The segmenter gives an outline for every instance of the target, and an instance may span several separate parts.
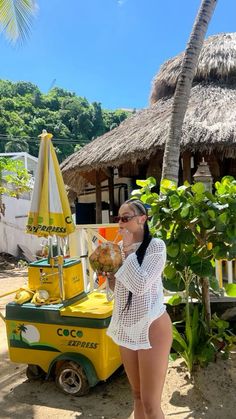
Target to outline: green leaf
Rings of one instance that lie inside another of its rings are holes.
[[[178,356],[182,356],[183,350],[182,346],[176,341],[178,340],[173,339],[172,344],[172,349],[178,354],[180,355]]]
[[[212,220],[214,221],[216,218],[216,214],[214,210],[208,210],[207,213],[208,217]]]
[[[179,358],[179,355],[176,353],[170,353],[169,356],[169,360],[173,362],[174,361]]]
[[[172,212],[172,210],[168,208],[163,207],[163,208],[160,210],[166,214],[171,214]]]
[[[194,243],[195,239],[193,234],[191,230],[189,229],[185,229],[180,233],[179,237],[178,237],[181,242],[181,243],[186,244],[190,244]]]
[[[185,204],[187,205],[184,205],[180,213],[180,215],[182,218],[186,218],[189,214],[190,210],[190,206],[191,208],[190,204]]]
[[[182,349],[187,351],[188,347],[187,349],[187,344],[181,335],[177,330],[175,326],[173,324],[173,339],[177,341],[181,346],[182,348],[184,348]]]
[[[231,240],[235,240],[236,238],[236,223],[232,223],[228,225],[226,231],[226,233],[229,239],[230,238]]]
[[[220,195],[224,195],[226,191],[226,189],[224,185],[219,182],[217,182],[216,181],[215,186],[217,190],[217,194]]]
[[[191,243],[190,245],[188,244],[186,245],[184,245],[184,249],[185,253],[191,253],[192,254],[193,253],[195,248],[194,247]]]
[[[163,179],[160,184],[160,189],[161,193],[165,193],[164,194],[169,190],[176,190],[177,188],[177,184],[174,182],[167,179]]]
[[[0,14],[0,18],[1,28],[3,28],[6,36],[10,41],[16,42],[17,40],[24,41],[28,39],[30,33],[32,22],[37,10],[37,6],[35,1],[28,1],[7,1],[1,2]]]
[[[170,279],[164,277],[163,280],[163,285],[165,289],[174,292],[179,292],[184,290],[185,289],[185,285],[183,280],[180,279],[182,278],[174,278],[170,280]]]
[[[192,330],[192,345],[194,349],[196,347],[200,337],[199,334],[199,309],[197,303],[194,307],[192,318],[192,326],[191,324]]]
[[[184,186],[188,188],[191,186],[189,182],[188,181],[184,181]]]
[[[171,194],[169,201],[171,209],[172,207],[175,210],[179,209],[181,201],[180,200],[179,196],[176,194],[172,195]]]
[[[175,195],[171,195],[169,201],[171,209],[172,207],[175,210],[179,209],[180,205],[180,199],[178,195],[174,194]]]
[[[196,193],[194,194],[198,194],[200,195],[204,193],[205,191],[205,185],[203,183],[199,182],[195,183],[194,186],[193,184],[191,188],[192,192]]]
[[[179,305],[182,301],[182,297],[180,295],[176,294],[174,295],[168,300],[167,304],[172,305],[170,306],[174,306]]]
[[[155,226],[158,224],[159,220],[159,215],[158,214],[154,214],[151,221],[152,225]]]
[[[235,182],[235,178],[234,177],[230,175],[227,175],[223,177],[221,181],[223,183],[221,184],[228,185],[232,182]]]
[[[159,197],[157,193],[153,193],[149,195],[147,195],[146,199],[146,203],[150,204],[151,205],[157,205],[157,202],[154,201],[156,201],[160,198]]]
[[[182,185],[178,187],[177,190],[178,194],[180,195],[184,195],[185,191],[189,188],[185,185]]]
[[[151,189],[153,187],[156,186],[156,179],[153,177],[148,177],[147,179],[148,185]]]
[[[207,277],[211,276],[213,272],[213,268],[212,265],[209,260],[200,260],[199,262],[195,263],[191,263],[190,267],[195,274],[201,277]]]
[[[141,194],[140,200],[144,203],[146,203],[148,198],[150,195],[144,194],[142,196]]]
[[[217,191],[221,185],[221,184],[218,180],[216,183],[215,181],[215,187]]]
[[[142,193],[141,189],[136,189],[132,191],[131,194],[132,196],[136,196],[141,197],[139,196],[143,194]]]
[[[151,188],[156,185],[156,179],[154,177],[150,177],[144,180],[136,180],[136,184],[141,187],[144,188],[146,187]]]
[[[173,242],[167,245],[167,253],[170,257],[175,258],[179,254],[180,248],[180,244],[177,242]]]
[[[176,274],[176,270],[171,264],[167,264],[165,267],[164,272],[163,272],[165,277],[171,280],[171,279],[175,278]]]
[[[189,349],[191,353],[192,350],[193,335],[192,333],[193,331],[189,322],[186,321],[185,326],[185,332],[188,344],[189,344]]]
[[[219,291],[219,283],[216,277],[211,277],[209,278],[210,286],[214,291]]]
[[[204,344],[198,348],[198,353],[197,358],[201,363],[206,364],[209,362],[210,362],[214,361],[215,357],[215,352],[216,352],[213,344],[209,343],[211,344]]]
[[[225,212],[221,214],[217,217],[216,222],[216,230],[219,231],[225,231],[228,220],[228,214]]]
[[[213,194],[208,191],[205,191],[205,195],[210,201],[214,202],[215,200],[215,198]]]
[[[201,221],[204,228],[209,229],[211,226],[211,222],[209,218],[208,217],[207,213],[202,213],[201,217]]]
[[[231,297],[236,297],[236,284],[226,284],[225,287],[226,294]]]
[[[148,184],[147,180],[136,180],[136,184],[139,186],[144,187],[148,185]]]

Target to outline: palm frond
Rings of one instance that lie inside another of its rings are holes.
[[[36,0],[0,0],[0,29],[10,41],[14,42],[18,41],[22,42],[28,39],[30,33],[32,22],[37,10],[37,4]]]

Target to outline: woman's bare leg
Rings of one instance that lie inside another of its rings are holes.
[[[169,317],[167,313],[164,313],[161,317],[157,319],[150,325],[149,336],[152,348],[147,350],[138,350],[138,357],[140,381],[140,388],[142,404],[145,416],[145,419],[164,419],[164,415],[161,408],[161,398],[168,365],[168,359],[172,341],[172,325]]]
[[[140,383],[139,374],[138,355],[138,351],[134,351],[124,347],[120,347],[120,351],[123,364],[130,384],[132,390],[134,401],[134,419],[145,419],[143,408],[140,396]]]

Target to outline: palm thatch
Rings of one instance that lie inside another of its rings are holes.
[[[230,85],[234,84],[236,81],[236,33],[224,33],[212,36],[211,36],[205,41],[200,55],[196,72],[193,82],[193,84],[203,81],[220,81]],[[162,65],[159,72],[153,80],[152,89],[150,97],[150,105],[156,103],[159,99],[173,95],[181,69],[182,62],[184,53],[182,53],[169,60]]]
[[[149,159],[157,154],[159,149],[163,149],[168,134],[173,98],[169,95],[170,90],[174,91],[182,60],[182,53],[180,55],[164,64],[154,82],[152,97],[156,103],[149,108],[142,110],[123,122],[120,126],[96,139],[66,159],[62,164],[62,171],[65,182],[76,191],[80,190],[85,178],[95,184],[95,174],[100,170],[101,181],[106,177],[104,172],[107,168]],[[222,157],[236,157],[236,34],[223,34],[211,37],[205,41],[195,80],[195,84],[192,88],[190,100],[184,122],[181,143],[181,151],[187,150],[205,152],[209,153],[214,150],[221,152]],[[162,90],[162,94],[158,93]]]

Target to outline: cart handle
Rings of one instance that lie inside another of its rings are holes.
[[[4,294],[0,295],[0,298],[2,298],[6,296],[10,295],[19,291],[20,291],[21,288],[18,288],[18,289],[8,292]]]
[[[1,295],[0,294],[0,298],[2,298],[6,296],[10,295],[19,291],[21,289],[19,288],[16,290],[14,290]],[[6,320],[4,316],[1,312],[0,310],[0,318],[2,318],[2,319],[5,323],[5,319]]]

